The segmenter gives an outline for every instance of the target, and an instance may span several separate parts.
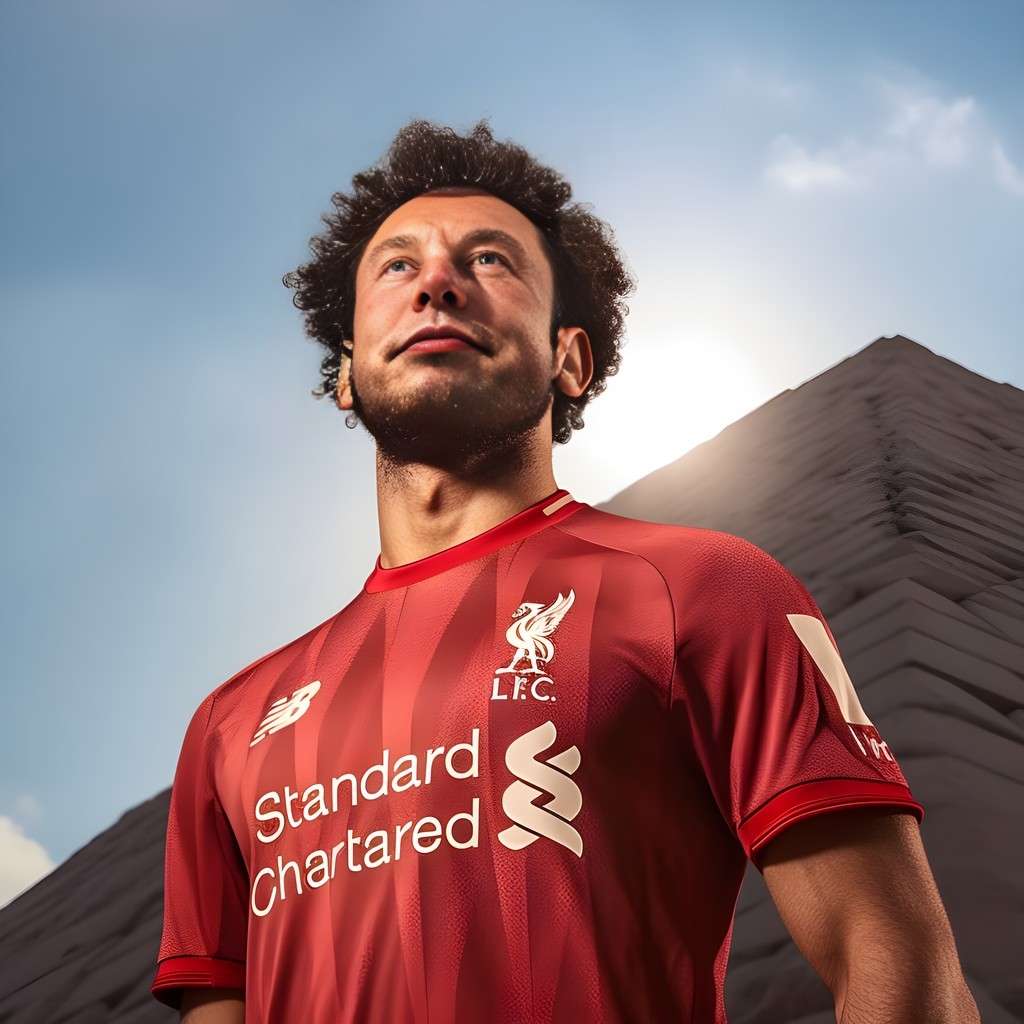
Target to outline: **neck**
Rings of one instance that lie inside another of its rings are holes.
[[[557,490],[552,467],[550,438],[540,437],[514,451],[476,460],[471,466],[445,467],[415,463],[395,463],[377,449],[377,488],[382,567],[391,568],[424,558],[479,535]]]

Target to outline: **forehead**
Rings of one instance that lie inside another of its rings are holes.
[[[520,242],[530,254],[546,262],[544,251],[538,229],[528,218],[513,206],[492,195],[479,193],[460,194],[438,193],[418,196],[394,210],[384,221],[366,246],[367,252],[383,240],[398,236],[408,236],[425,241],[436,235],[455,243],[475,231],[493,229],[504,231]]]

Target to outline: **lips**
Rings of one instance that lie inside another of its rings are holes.
[[[482,352],[487,351],[469,333],[456,327],[445,325],[434,325],[421,329],[410,336],[395,352],[396,356],[415,347],[416,351],[429,352],[454,351],[467,346]]]

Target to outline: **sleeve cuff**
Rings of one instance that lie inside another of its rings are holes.
[[[788,789],[774,797],[746,819],[739,827],[738,836],[748,857],[759,867],[759,852],[764,845],[795,822],[839,809],[861,807],[886,807],[914,814],[919,822],[923,817],[923,809],[913,798],[908,788],[902,784],[877,780],[833,779],[802,784]]]
[[[245,989],[245,962],[196,956],[179,956],[165,959],[159,963],[156,977],[151,990],[157,1000],[177,1009],[180,1003],[181,989],[190,988],[216,988]]]

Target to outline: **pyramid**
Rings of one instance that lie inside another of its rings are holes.
[[[911,787],[927,811],[921,831],[949,914],[968,979],[986,1024],[1024,1022],[1024,976],[1019,968],[1019,936],[1024,933],[1024,881],[1019,865],[1024,836],[1024,392],[991,382],[900,336],[880,340],[799,387],[778,396],[672,464],[628,487],[603,507],[617,514],[719,529],[742,536],[765,548],[803,580],[829,620],[865,708],[898,756]],[[178,1016],[149,997],[160,928],[163,848],[168,792],[138,806],[0,913],[0,1024],[170,1024]],[[835,1024],[829,993],[791,945],[757,872],[750,871],[739,903],[726,1000],[732,1024]]]
[[[825,614],[866,711],[897,755],[912,790],[926,810],[921,833],[949,915],[966,975],[986,1024],[1024,1022],[1024,973],[1020,969],[1020,936],[1024,935],[1024,874],[1020,866],[1024,827],[1024,392],[980,377],[901,336],[880,340],[795,389],[781,394],[686,455],[621,492],[603,507],[616,514],[723,530],[746,538],[772,554],[803,581]],[[725,1000],[733,1024],[799,1021],[804,1024],[835,1024],[830,995],[792,945],[758,874],[750,869],[738,910]]]

